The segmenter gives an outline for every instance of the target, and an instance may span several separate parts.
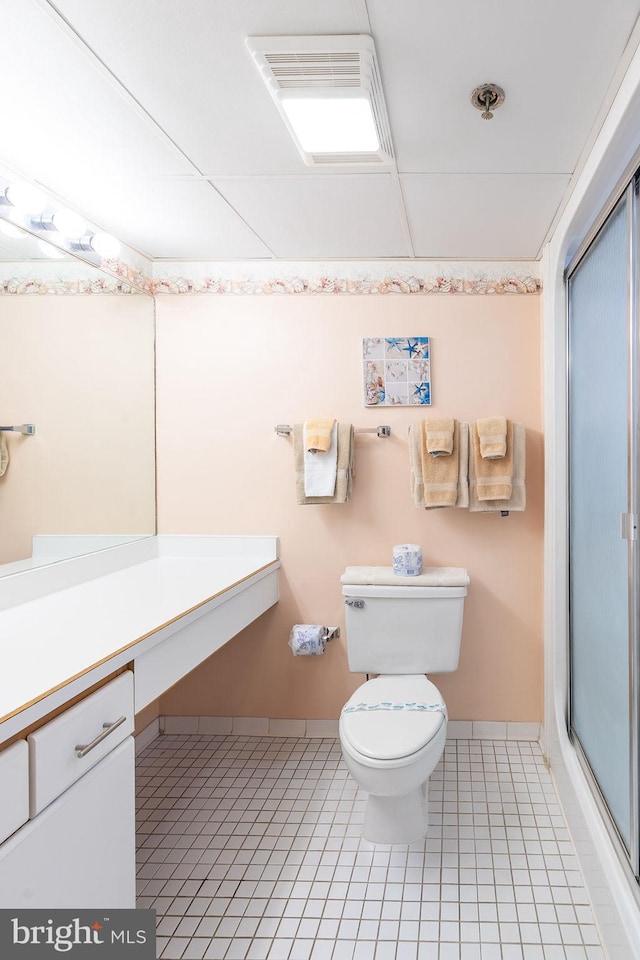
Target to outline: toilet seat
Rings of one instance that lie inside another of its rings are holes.
[[[384,675],[368,681],[356,690],[343,709],[340,721],[340,734],[343,742],[354,754],[376,761],[398,761],[404,758],[408,760],[427,746],[446,723],[445,711],[424,709],[432,705],[444,704],[443,698],[435,685],[422,674],[417,675]],[[357,705],[362,708],[354,710]]]

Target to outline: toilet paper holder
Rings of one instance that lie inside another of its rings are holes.
[[[329,642],[340,637],[340,627],[336,626],[328,627],[328,626],[323,628],[322,638],[325,642]]]

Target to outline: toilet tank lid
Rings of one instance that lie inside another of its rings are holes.
[[[392,566],[348,566],[341,577],[341,584],[346,585],[432,587],[466,587],[470,581],[466,569],[455,567],[425,567],[419,576],[399,576],[394,574]]]

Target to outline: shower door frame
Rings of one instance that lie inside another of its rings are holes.
[[[640,649],[640,552],[638,538],[639,530],[640,460],[640,344],[639,305],[640,273],[638,237],[640,174],[639,169],[622,191],[617,193],[607,205],[564,271],[566,313],[565,322],[566,392],[565,399],[567,471],[567,628],[566,632],[567,692],[566,726],[568,734],[618,856],[627,869],[631,869],[636,882],[640,882]],[[627,427],[627,513],[621,516],[621,538],[627,540],[629,731],[630,843],[629,850],[619,831],[577,734],[572,725],[572,647],[570,526],[571,522],[570,477],[571,468],[570,445],[571,429],[570,406],[570,291],[569,280],[611,216],[623,201],[627,206],[627,254],[628,276],[627,292],[628,392]]]

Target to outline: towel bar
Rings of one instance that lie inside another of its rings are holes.
[[[35,424],[23,424],[17,425],[0,426],[0,432],[18,432],[24,435],[29,435],[31,436],[35,434]]]
[[[375,427],[360,428],[356,427],[354,429],[356,433],[376,433],[378,437],[391,437],[391,427],[387,425],[380,425]],[[277,424],[274,429],[277,435],[283,437],[291,436],[292,428],[289,424]]]

